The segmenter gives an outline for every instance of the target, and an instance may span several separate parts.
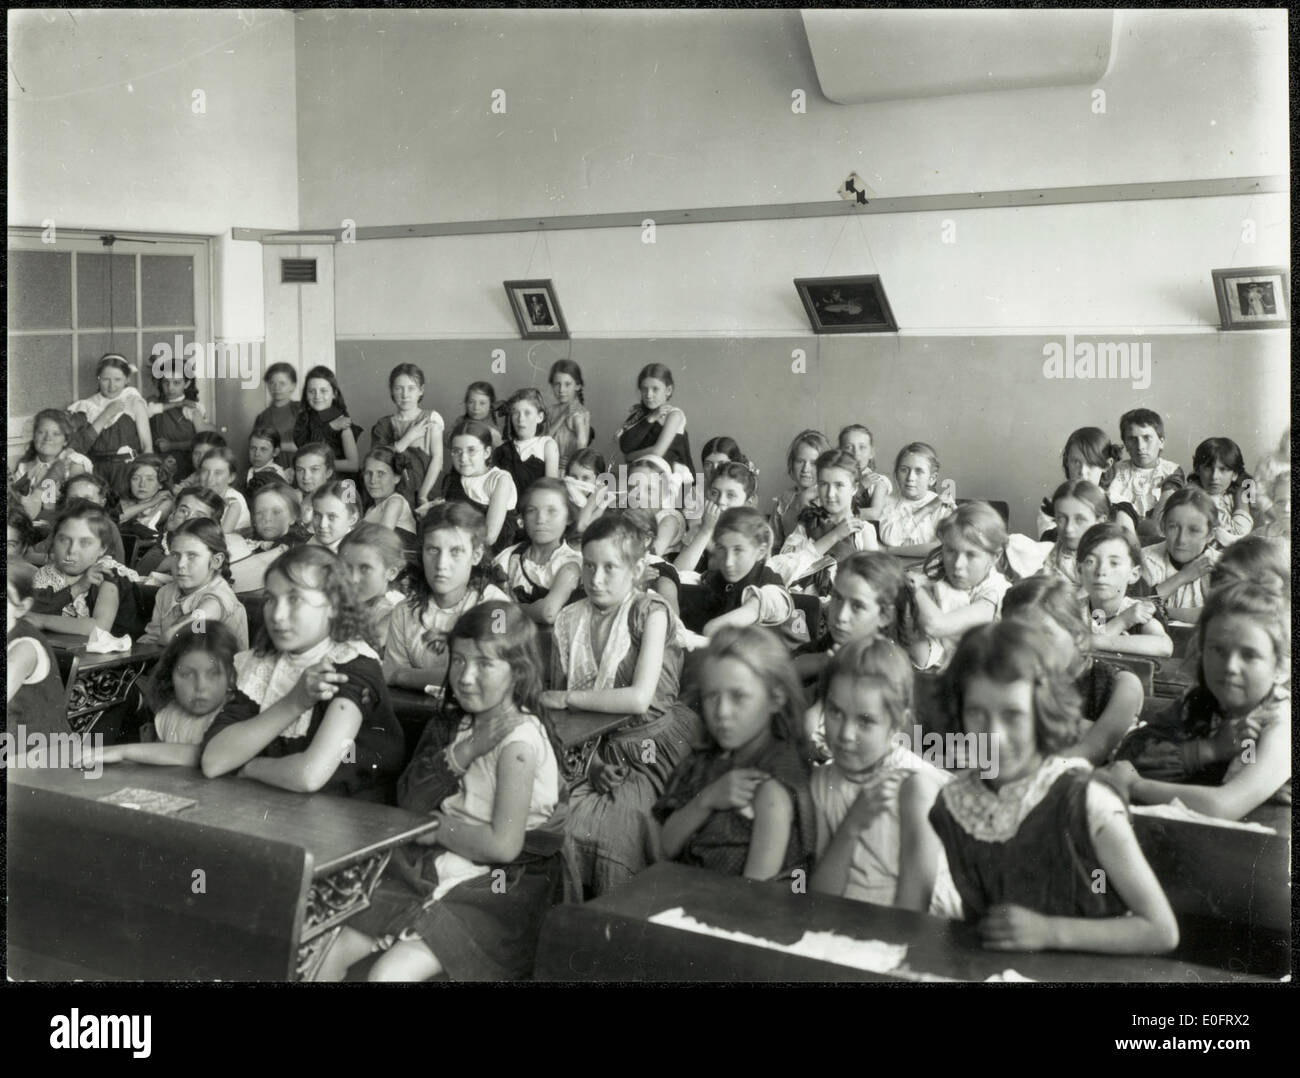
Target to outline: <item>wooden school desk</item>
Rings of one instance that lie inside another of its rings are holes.
[[[1289,966],[1291,914],[1291,807],[1268,804],[1247,815],[1246,821],[1273,828],[1271,833],[1240,829],[1206,822],[1163,818],[1146,814],[1147,806],[1133,806],[1134,832],[1179,921],[1183,937],[1178,953],[1214,965],[1280,976]]]
[[[69,726],[75,734],[90,734],[106,713],[112,708],[123,703],[132,687],[152,666],[163,651],[159,645],[135,643],[130,651],[105,654],[88,653],[86,649],[87,637],[56,633],[45,633],[46,638],[54,652],[66,687],[65,702]]]
[[[97,978],[147,980],[313,978],[326,947],[344,921],[365,907],[393,849],[434,827],[432,818],[393,807],[323,794],[297,794],[233,776],[207,780],[195,769],[122,763],[105,766],[97,779],[78,769],[9,769],[9,935],[11,966],[18,978]],[[198,803],[168,816],[98,803],[100,798],[129,787],[179,796]],[[209,896],[191,893],[192,869],[205,869]]]
[[[895,981],[934,978],[980,982],[1010,969],[1031,980],[1116,982],[1135,981],[1200,982],[1261,980],[1265,979],[1161,957],[1096,955],[1071,952],[1017,953],[984,951],[972,927],[923,914],[811,893],[794,894],[789,880],[758,883],[665,862],[654,866],[614,892],[586,904],[556,906],[545,921],[535,967],[535,979],[566,981]],[[855,939],[908,944],[903,970],[881,973],[649,922],[653,915],[680,907],[700,923],[786,945],[794,944],[807,932],[830,932]]]

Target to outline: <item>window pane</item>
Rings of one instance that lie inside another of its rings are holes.
[[[194,299],[194,259],[189,256],[169,256],[141,255],[142,318],[144,326],[193,326],[195,322]]]
[[[109,263],[112,262],[112,295],[111,324],[113,328],[136,326],[135,255],[82,254],[77,254],[77,315],[79,328],[110,328],[109,281]]]
[[[108,352],[118,352],[139,368],[139,360],[136,335],[132,332],[118,332],[111,339],[108,333],[78,333],[78,379],[76,391],[79,398],[84,399],[98,392],[96,368],[101,357]],[[140,389],[141,383],[138,374],[128,382]],[[148,388],[141,391],[147,398],[153,389],[152,382],[146,382]]]
[[[8,414],[10,418],[30,415],[44,408],[66,406],[73,401],[72,370],[72,336],[68,334],[8,337]]]
[[[8,255],[8,312],[10,328],[15,330],[71,328],[71,255],[67,252],[9,250]]]

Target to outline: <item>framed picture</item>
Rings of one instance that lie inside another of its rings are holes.
[[[546,338],[567,340],[569,336],[555,293],[552,280],[546,279],[509,281],[503,282],[523,339],[535,339]]]
[[[1290,326],[1288,274],[1285,267],[1257,267],[1242,269],[1212,269],[1213,283],[1220,316],[1220,329],[1233,330]]]
[[[878,275],[830,278],[795,278],[794,283],[808,315],[813,331],[819,334],[878,332],[893,332],[898,328]]]

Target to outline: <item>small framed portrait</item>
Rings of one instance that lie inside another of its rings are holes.
[[[802,301],[814,332],[820,334],[832,334],[878,332],[892,332],[898,329],[879,276],[870,275],[832,278],[809,278],[795,279],[794,284]]]
[[[569,334],[558,303],[552,281],[547,279],[506,281],[504,285],[520,330],[521,337],[525,339],[569,339]]]
[[[1220,316],[1220,328],[1225,331],[1290,326],[1288,274],[1285,267],[1256,267],[1243,269],[1222,269],[1212,270],[1213,283]]]

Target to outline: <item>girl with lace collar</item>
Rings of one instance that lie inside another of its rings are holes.
[[[626,881],[654,860],[657,840],[650,811],[677,763],[686,755],[700,724],[696,715],[677,700],[685,631],[662,597],[639,587],[646,569],[646,537],[638,525],[624,513],[608,513],[584,532],[582,579],[586,597],[563,608],[555,621],[551,684],[557,688],[542,695],[542,705],[553,710],[572,708],[627,717],[621,726],[602,738],[572,793],[566,848],[571,894],[601,893]]]
[[[959,760],[956,741],[949,741],[954,757],[943,762],[967,768],[959,778],[943,787],[928,817],[942,844],[968,920],[975,923],[987,949],[1018,951],[1052,949],[1151,954],[1170,950],[1178,944],[1178,926],[1168,902],[1135,837],[1124,800],[1108,784],[1091,781],[1093,772],[1085,760],[1056,755],[1077,740],[1078,697],[1066,673],[1053,669],[1034,630],[1013,619],[976,629],[963,637],[946,675],[945,694],[950,709],[951,729],[964,733]]]
[[[142,742],[107,746],[98,756],[98,763],[133,762],[167,766],[198,767],[204,735],[235,692],[236,679],[235,658],[240,646],[234,634],[221,622],[213,622],[202,632],[182,633],[171,640],[150,677],[147,696],[152,718],[141,730],[153,732],[151,738],[146,734]]]
[[[205,776],[212,777],[238,770],[242,776],[298,792],[327,791],[386,801],[404,758],[404,741],[382,677],[370,619],[356,598],[345,566],[337,556],[322,548],[304,544],[285,553],[267,573],[263,628],[253,649],[236,655],[237,693],[216,718],[205,736],[201,762]]]
[[[1121,745],[1111,773],[1135,801],[1151,804],[1180,800],[1196,811],[1226,819],[1239,819],[1270,799],[1289,801],[1291,766],[1290,695],[1290,613],[1288,601],[1270,588],[1248,581],[1227,584],[1211,593],[1198,626],[1199,685],[1150,725],[1138,729]]]
[[[426,686],[443,684],[448,662],[447,636],[459,617],[481,601],[508,598],[492,581],[492,571],[483,567],[486,547],[485,522],[482,514],[465,502],[446,502],[433,506],[423,521],[417,543],[422,570],[413,577],[410,597],[391,611],[382,667],[388,685],[422,692]]]

